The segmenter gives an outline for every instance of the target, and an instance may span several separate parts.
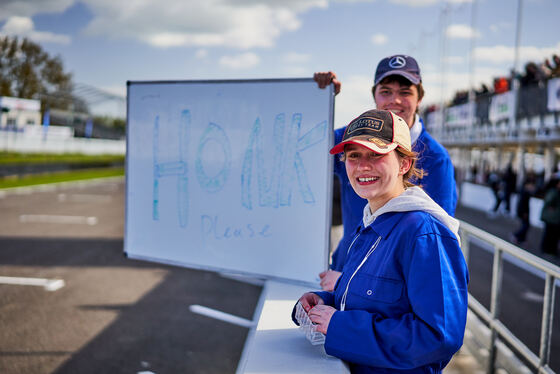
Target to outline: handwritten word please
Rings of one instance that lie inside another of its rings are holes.
[[[215,240],[230,239],[242,239],[264,237],[268,237],[272,235],[271,228],[269,224],[258,224],[250,223],[239,225],[232,225],[222,224],[217,216],[201,215],[201,230],[203,238],[217,239]]]

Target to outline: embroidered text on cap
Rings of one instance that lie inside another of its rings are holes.
[[[347,129],[346,132],[348,135],[359,129],[365,128],[369,128],[375,131],[381,131],[383,128],[383,120],[371,117],[362,117],[350,124]]]

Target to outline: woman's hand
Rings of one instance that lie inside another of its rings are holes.
[[[341,274],[341,272],[330,270],[326,270],[328,271],[321,272],[319,275],[320,279],[321,277],[320,285],[324,291],[333,291],[336,283]]]
[[[308,315],[311,320],[316,326],[316,330],[324,334],[327,334],[328,327],[331,319],[333,315],[336,311],[336,309],[330,306],[324,305],[317,305],[311,309],[308,313]]]
[[[317,295],[309,292],[310,293],[305,293],[299,300],[299,301],[307,314],[308,313],[309,315],[309,311],[314,307],[318,305],[324,305],[324,301]]]

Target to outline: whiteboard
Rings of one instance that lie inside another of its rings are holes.
[[[317,274],[327,268],[329,247],[332,192],[332,158],[328,153],[333,141],[333,116],[334,96],[331,88],[322,91],[312,79],[276,79],[271,80],[127,82],[127,123],[125,252],[128,257],[197,268],[231,272],[317,284]]]

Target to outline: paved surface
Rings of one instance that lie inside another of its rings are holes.
[[[201,305],[251,320],[262,287],[224,277],[216,273],[181,268],[127,259],[123,255],[124,183],[116,182],[21,194],[1,195],[0,204],[0,276],[63,279],[66,286],[50,293],[42,287],[0,284],[0,374],[49,373],[235,373],[249,328],[192,313],[189,308],[192,304]]]
[[[235,373],[247,334],[248,328],[193,313],[188,309],[191,304],[201,305],[251,320],[261,288],[211,272],[180,268],[126,259],[123,255],[124,184],[120,179],[108,183],[75,185],[19,194],[0,194],[0,276],[64,279],[65,286],[56,291],[48,292],[42,286],[0,285],[0,373],[178,373]],[[491,217],[480,211],[459,207],[456,216],[506,240],[519,224],[515,219],[502,216]],[[446,374],[483,372],[470,353],[462,349],[445,370]],[[541,230],[533,227],[529,233],[529,240],[522,247],[538,256]],[[544,256],[546,260],[559,264],[558,259]]]

